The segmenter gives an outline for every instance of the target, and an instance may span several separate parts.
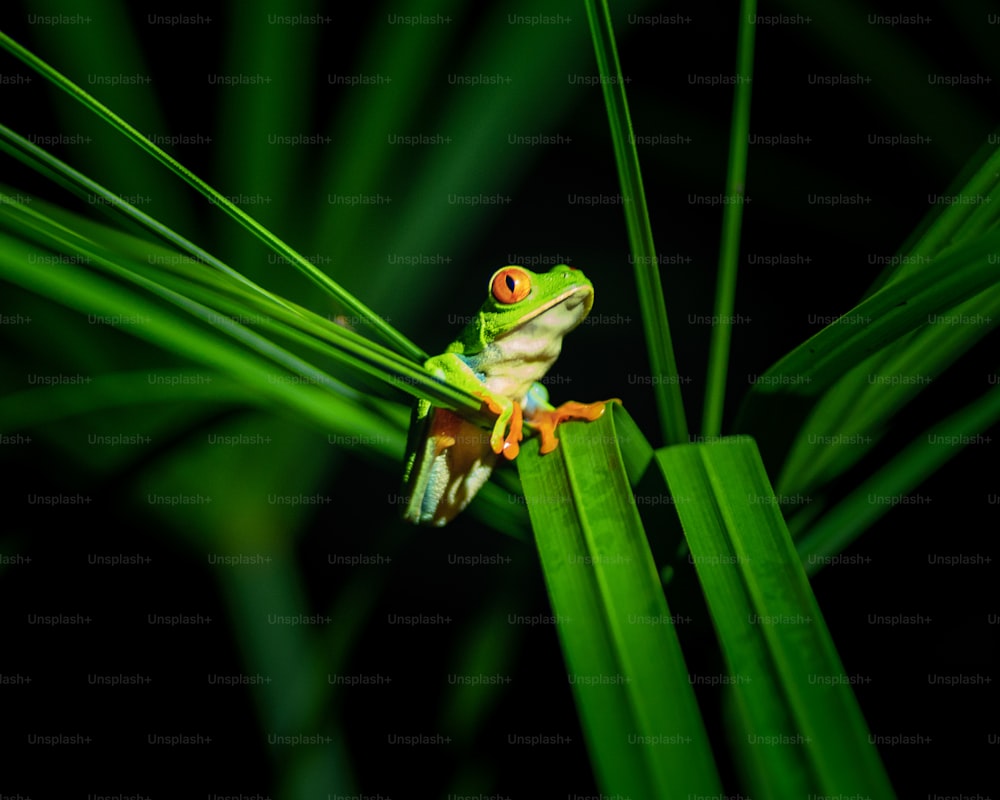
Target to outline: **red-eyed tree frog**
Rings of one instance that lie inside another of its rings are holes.
[[[513,460],[517,455],[525,424],[541,436],[540,453],[549,453],[559,445],[554,429],[565,420],[595,420],[603,414],[608,401],[585,404],[570,401],[556,408],[549,404],[547,389],[540,383],[560,353],[564,335],[579,325],[593,307],[594,287],[580,270],[560,264],[540,275],[518,266],[505,266],[492,275],[485,304],[444,354],[427,359],[424,367],[441,380],[465,389],[481,399],[497,420],[489,433],[455,413],[419,399],[412,415],[404,474],[405,520],[418,524],[443,526],[462,510],[489,478],[499,456]]]

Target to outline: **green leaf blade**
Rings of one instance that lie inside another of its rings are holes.
[[[801,796],[805,794],[869,793],[876,798],[894,796],[877,754],[867,739],[869,733],[783,520],[754,442],[745,436],[702,445],[696,444],[662,449],[656,454],[677,503],[691,555],[706,595],[732,681],[731,690],[746,740],[733,743],[746,767],[753,791],[765,796]]]
[[[594,423],[562,426],[560,448],[545,456],[537,456],[537,443],[529,441],[518,462],[542,564],[568,667],[582,679],[573,687],[600,784],[607,794],[626,793],[636,798],[679,798],[720,792],[719,781],[671,617],[636,510],[616,442],[614,417],[624,413],[617,407]]]
[[[688,431],[672,342],[635,141],[625,90],[625,82],[618,56],[607,0],[586,0],[585,4],[606,106],[625,213],[629,243],[633,258],[636,284],[651,372],[658,380],[653,384],[661,426],[665,440],[671,443],[688,441]]]

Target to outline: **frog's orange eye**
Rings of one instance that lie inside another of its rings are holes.
[[[502,304],[514,304],[526,298],[531,290],[531,278],[525,270],[512,266],[499,270],[493,279],[491,289],[494,298]]]

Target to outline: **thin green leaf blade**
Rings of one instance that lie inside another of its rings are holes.
[[[625,81],[620,64],[607,0],[585,0],[585,4],[607,111],[622,195],[630,247],[633,257],[637,290],[652,375],[657,377],[654,388],[662,432],[667,443],[688,441],[688,431],[665,304],[633,130],[625,90]]]
[[[348,293],[326,274],[217,190],[139,132],[136,128],[43,60],[0,31],[0,45],[54,85],[68,94],[195,189],[273,251],[286,259],[318,286],[334,298],[353,314],[364,319],[373,332],[402,354],[414,359],[423,359],[425,355],[422,350],[381,319],[365,305]]]
[[[133,316],[144,319],[144,324],[129,326],[128,332],[176,354],[206,366],[213,372],[220,371],[264,395],[263,401],[288,407],[339,433],[371,436],[389,451],[402,452],[402,433],[387,437],[384,422],[372,412],[345,401],[327,388],[324,373],[281,352],[278,348],[259,340],[264,355],[249,352],[238,344],[221,337],[218,333],[158,303],[131,287],[124,287],[72,264],[50,263],[42,271],[32,265],[30,257],[37,254],[37,249],[9,236],[0,234],[0,277],[76,310],[101,316]],[[275,379],[290,374],[273,362],[271,357],[292,368],[298,363],[312,379],[301,384]],[[229,333],[248,339],[252,333],[235,324],[224,326]],[[196,309],[197,304],[185,300],[188,311]]]
[[[200,263],[178,258],[173,252],[94,222],[84,225],[82,218],[64,211],[50,216],[47,205],[35,200],[30,207],[13,201],[0,204],[0,219],[34,243],[68,255],[71,263],[86,265],[114,275],[194,312],[187,299],[197,299],[201,317],[219,327],[231,326],[232,319],[254,319],[307,346],[416,397],[426,397],[443,406],[487,419],[481,408],[481,402],[466,393],[439,381],[414,362],[310,311],[275,296],[244,279],[216,259],[208,256],[221,269],[213,270]],[[271,349],[257,338],[258,348],[262,353]],[[123,250],[130,254],[126,259],[118,254]],[[205,303],[218,314],[206,312]]]
[[[887,285],[863,301],[842,317],[843,322],[836,322],[824,328],[775,364],[755,384],[753,391],[761,393],[789,392],[802,395],[818,395],[861,361],[924,325],[930,315],[942,313],[957,304],[995,287],[1000,281],[1000,271],[992,261],[1000,249],[1000,230],[960,246],[936,259],[923,270]]]
[[[829,563],[830,557],[840,553],[894,507],[896,501],[901,502],[923,482],[967,445],[979,445],[990,440],[982,435],[1000,420],[1000,388],[995,388],[935,425],[916,438],[867,480],[811,525],[797,541],[798,550],[808,573],[813,574]]]
[[[736,76],[725,192],[726,202],[724,206],[714,316],[720,322],[712,327],[702,430],[704,436],[718,436],[721,432],[731,336],[746,180],[753,64],[756,0],[743,0],[740,7]]]
[[[880,441],[897,413],[991,331],[993,321],[1000,317],[1000,294],[991,278],[997,274],[996,230],[1000,217],[1000,150],[986,145],[947,190],[948,203],[940,204],[925,219],[864,296],[864,303],[785,358],[800,360],[796,366],[784,361],[785,371],[779,374],[777,365],[754,385],[742,409],[737,429],[757,434],[770,462],[782,465],[775,482],[780,495],[809,496],[863,459]],[[833,350],[811,352],[813,345],[829,346],[839,332],[844,349],[836,355],[836,365],[816,382],[813,375],[792,372],[827,358]],[[951,279],[950,271],[961,266],[964,258],[985,290],[952,304],[971,289],[935,281]],[[925,282],[918,290],[925,305],[920,307],[900,288],[906,280]],[[852,329],[854,346],[847,344],[847,331],[834,331],[835,326]],[[822,510],[818,502],[808,511],[813,517]],[[881,326],[886,338],[875,334],[874,327]],[[886,316],[876,319],[870,316],[880,309]],[[881,295],[883,303],[864,306]]]

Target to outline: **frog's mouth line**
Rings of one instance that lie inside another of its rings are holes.
[[[584,312],[581,316],[581,320],[587,316],[593,305],[594,291],[584,286],[572,288],[554,298],[546,304],[540,307],[522,320],[523,324],[530,321],[559,305],[565,303],[567,309],[573,309],[582,303],[586,304]]]

